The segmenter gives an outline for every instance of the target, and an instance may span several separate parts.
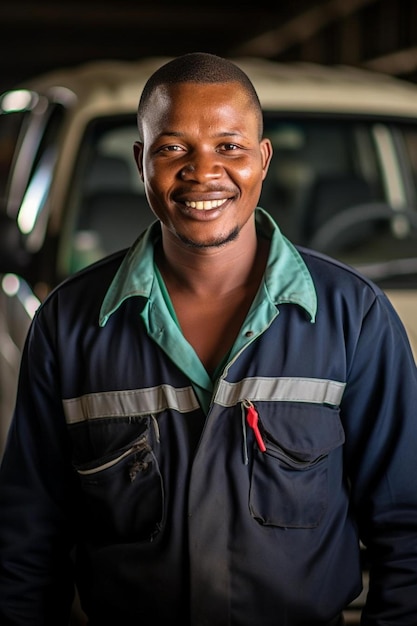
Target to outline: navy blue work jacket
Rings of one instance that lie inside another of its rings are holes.
[[[22,364],[18,402],[1,471],[0,498],[0,625],[4,626],[66,626],[75,578],[90,626],[165,625],[178,623],[184,626],[326,626],[337,623],[342,610],[361,592],[360,540],[367,546],[371,567],[369,598],[363,617],[363,626],[415,626],[417,622],[417,374],[405,331],[383,292],[353,270],[313,252],[300,250],[317,289],[318,309],[315,324],[296,304],[281,304],[278,317],[226,367],[217,384],[207,417],[203,414],[189,381],[173,362],[147,335],[140,320],[143,298],[126,299],[102,329],[98,324],[100,305],[124,254],[117,254],[68,279],[51,294],[38,311],[29,333]],[[260,441],[246,420],[251,407],[257,412]],[[196,446],[190,441],[193,423],[203,430]]]

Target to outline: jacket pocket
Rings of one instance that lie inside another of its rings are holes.
[[[150,541],[161,528],[163,518],[164,502],[163,484],[157,460],[150,446],[146,435],[143,435],[125,447],[87,464],[77,466],[76,470],[80,479],[85,517],[84,521],[94,542],[105,542],[109,539],[114,540],[136,540]]]
[[[328,477],[329,455],[344,443],[344,433],[337,410],[328,407],[287,403],[283,406],[276,404],[261,403],[257,408],[260,419],[260,427],[266,448],[265,452],[261,452],[258,446],[254,443],[250,485],[249,503],[251,514],[260,524],[290,528],[313,528],[319,525],[328,506]]]

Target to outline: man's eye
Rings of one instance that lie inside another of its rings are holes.
[[[240,147],[233,143],[226,143],[221,147],[226,151],[231,151],[236,150]]]

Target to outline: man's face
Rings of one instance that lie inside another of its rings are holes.
[[[259,121],[247,95],[238,83],[210,84],[185,83],[158,89],[153,96],[143,120],[143,143],[135,143],[135,155],[151,208],[165,228],[187,244],[199,247],[209,247],[221,245],[236,237],[242,228],[252,216],[259,199],[263,180],[266,174],[272,153],[270,140],[259,140]]]

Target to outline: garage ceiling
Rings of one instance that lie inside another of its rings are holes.
[[[196,50],[211,52],[225,56],[256,56],[282,61],[302,60],[331,64],[341,63],[367,67],[417,81],[417,3],[413,0],[277,0],[272,8],[270,0],[256,0],[247,6],[240,2],[228,2],[216,0],[193,2],[158,0],[143,2],[139,0],[32,0],[2,0],[0,8],[0,88],[5,89],[41,72],[99,58],[134,59],[150,55],[176,55]]]

